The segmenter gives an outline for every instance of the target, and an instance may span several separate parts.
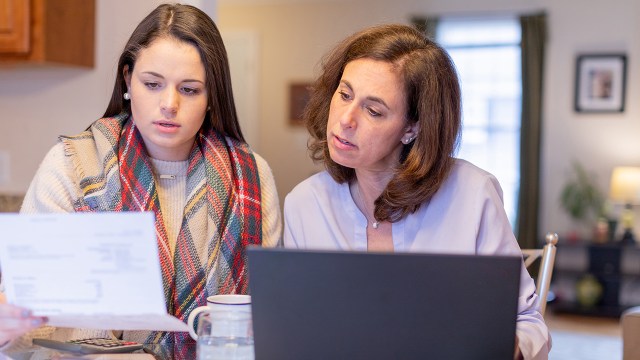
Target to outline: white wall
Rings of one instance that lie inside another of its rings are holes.
[[[640,165],[640,116],[637,99],[640,95],[640,57],[640,7],[635,0],[473,0],[348,0],[344,1],[282,0],[219,0],[219,26],[224,30],[255,30],[260,36],[260,101],[257,105],[260,116],[260,151],[273,168],[281,199],[299,182],[317,169],[306,156],[306,130],[288,126],[287,84],[294,81],[312,79],[321,56],[340,39],[363,27],[384,22],[408,22],[412,15],[438,15],[486,13],[529,13],[541,10],[547,11],[549,32],[544,92],[542,163],[542,187],[540,233],[552,230],[562,233],[573,230],[575,226],[560,208],[557,198],[570,172],[572,160],[577,160],[593,173],[603,191],[607,191],[611,169],[617,165]],[[628,56],[626,107],[624,114],[580,114],[573,111],[576,54],[608,51],[625,52]]]
[[[287,84],[292,81],[312,79],[321,56],[340,39],[363,27],[382,22],[407,22],[411,14],[517,13],[546,10],[549,18],[549,35],[545,80],[542,191],[540,233],[550,229],[563,233],[574,226],[560,209],[557,198],[574,159],[583,163],[596,177],[603,190],[607,188],[611,169],[617,165],[640,165],[640,109],[638,105],[640,77],[640,5],[634,0],[357,0],[326,1],[306,0],[217,0],[197,0],[192,2],[216,18],[222,32],[247,32],[257,35],[259,60],[258,99],[252,111],[258,114],[259,141],[254,145],[273,167],[281,199],[296,184],[317,170],[306,155],[306,130],[288,126]],[[7,182],[0,176],[0,192],[25,192],[39,163],[59,134],[76,134],[104,112],[112,88],[117,57],[134,26],[161,1],[97,0],[96,67],[90,70],[66,68],[0,68],[0,159],[6,154],[10,162]],[[575,57],[579,52],[623,51],[628,55],[626,110],[620,114],[578,114],[573,111]]]

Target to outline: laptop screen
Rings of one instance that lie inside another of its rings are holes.
[[[521,261],[520,257],[399,253],[390,254],[336,251],[316,251],[251,247],[248,251],[256,359],[513,359]]]

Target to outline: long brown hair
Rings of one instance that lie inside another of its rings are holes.
[[[376,199],[374,215],[377,221],[397,221],[414,212],[434,195],[448,175],[454,162],[453,156],[458,146],[461,127],[461,96],[458,78],[454,65],[446,51],[417,30],[409,26],[392,24],[375,26],[356,33],[345,39],[326,55],[322,62],[322,72],[313,84],[312,94],[304,114],[304,120],[311,137],[308,145],[311,159],[322,162],[333,179],[340,183],[349,182],[355,179],[355,170],[338,164],[330,158],[327,142],[327,123],[331,99],[338,86],[346,64],[357,59],[366,58],[388,62],[394,65],[404,82],[407,105],[406,119],[411,122],[420,124],[416,140],[403,147],[396,172],[380,196]]]
[[[209,16],[197,8],[189,5],[173,4],[162,4],[145,17],[136,28],[127,42],[119,59],[114,87],[111,98],[103,117],[112,117],[124,111],[131,113],[130,102],[123,100],[123,95],[127,90],[123,72],[126,65],[132,73],[140,50],[147,47],[155,40],[162,37],[170,37],[191,44],[197,48],[204,66],[206,76],[205,80],[209,104],[203,127],[210,126],[222,134],[244,141],[239,125],[233,96],[227,54],[219,30]]]

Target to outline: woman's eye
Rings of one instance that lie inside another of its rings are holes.
[[[182,90],[185,94],[190,95],[195,95],[200,93],[200,90],[196,88],[183,87]]]
[[[160,85],[159,83],[155,82],[145,82],[144,84],[147,88],[152,89],[157,89]]]
[[[342,99],[345,100],[349,100],[350,98],[350,94],[347,93],[343,91],[339,91],[339,93]]]
[[[376,111],[372,108],[369,107],[368,106],[367,111],[371,116],[376,117],[382,116],[380,115],[382,114]]]

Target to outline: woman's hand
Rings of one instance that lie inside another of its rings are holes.
[[[27,309],[9,304],[8,305],[4,294],[0,292],[0,346],[3,346],[10,341],[23,335],[29,331],[38,327],[46,323],[48,318],[42,317],[32,316],[31,311]]]

